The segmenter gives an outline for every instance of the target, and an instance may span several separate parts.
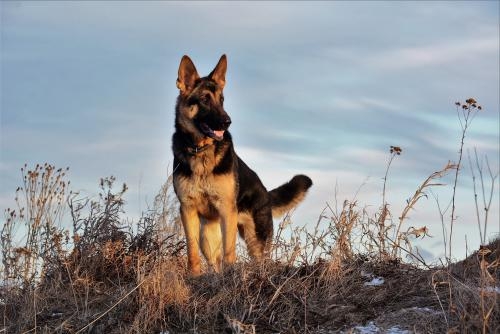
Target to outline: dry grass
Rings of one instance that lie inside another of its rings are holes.
[[[176,212],[168,184],[162,190],[150,211],[134,226],[126,226],[120,220],[125,186],[114,192],[112,178],[102,180],[100,201],[78,200],[76,195],[70,194],[69,206],[73,223],[72,240],[61,241],[58,236],[69,233],[49,224],[52,232],[45,247],[55,252],[39,252],[32,261],[42,269],[34,279],[31,270],[26,271],[26,255],[13,248],[11,237],[4,232],[2,250],[12,256],[4,259],[4,284],[1,291],[4,330],[8,333],[123,333],[195,332],[204,333],[238,332],[245,333],[290,333],[348,331],[357,325],[374,321],[381,330],[395,326],[417,332],[476,331],[497,332],[500,312],[493,287],[498,283],[499,240],[454,266],[450,272],[445,268],[422,268],[401,262],[399,257],[379,257],[381,250],[372,245],[363,251],[355,246],[360,240],[370,240],[379,235],[378,223],[370,227],[372,220],[353,202],[345,201],[337,213],[330,207],[326,208],[313,231],[294,227],[286,218],[282,223],[276,237],[272,258],[262,262],[241,262],[219,274],[207,274],[197,278],[189,277],[186,265],[184,243],[178,227]],[[4,229],[28,222],[9,212],[11,219]],[[384,283],[378,286],[366,285],[375,277],[383,277]],[[169,209],[165,210],[165,198],[169,198]],[[31,250],[38,244],[26,245]]]
[[[436,180],[458,167],[450,163],[424,180],[394,224],[385,199],[385,184],[392,159],[401,153],[401,148],[392,146],[385,176],[382,205],[378,213],[371,217],[356,201],[345,201],[339,206],[326,205],[313,229],[293,225],[288,216],[280,223],[269,260],[250,262],[243,249],[239,250],[240,262],[218,274],[210,273],[194,278],[188,275],[184,240],[179,225],[177,202],[171,188],[170,180],[163,186],[151,207],[137,223],[123,221],[123,195],[128,188],[124,185],[116,191],[114,177],[103,179],[99,185],[101,194],[95,201],[67,191],[66,172],[49,165],[37,166],[30,172],[23,166],[23,185],[16,193],[17,209],[6,209],[6,220],[1,235],[3,283],[0,287],[0,310],[3,317],[0,333],[310,333],[356,332],[356,325],[373,323],[382,331],[396,327],[418,333],[469,332],[500,333],[500,307],[498,302],[500,275],[500,238],[486,245],[465,260],[442,267],[429,267],[412,246],[412,240],[426,236],[426,227],[405,228],[405,222],[410,212],[431,187],[441,185]],[[61,222],[70,219],[71,230],[61,229]],[[419,265],[404,262],[407,255]],[[382,285],[373,284],[375,279],[383,279]]]

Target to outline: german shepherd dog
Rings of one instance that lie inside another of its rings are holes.
[[[175,132],[172,139],[172,146],[174,157],[173,185],[180,204],[180,214],[187,242],[188,266],[193,275],[200,275],[200,248],[211,270],[219,271],[222,264],[233,264],[236,260],[235,252],[237,233],[245,240],[251,258],[260,259],[269,248],[273,233],[273,216],[278,217],[297,205],[304,197],[312,182],[310,178],[304,175],[296,175],[288,182],[273,190],[268,192],[255,172],[248,167],[235,153],[230,133],[227,130],[231,123],[231,119],[223,107],[224,100],[223,91],[227,66],[227,56],[223,55],[214,69],[208,76],[200,78],[192,61],[188,56],[183,56],[178,71],[177,86],[180,92],[176,105]]]

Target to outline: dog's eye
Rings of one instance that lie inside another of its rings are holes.
[[[220,98],[220,102],[223,103],[224,102],[224,98],[222,95]]]
[[[208,94],[206,94],[202,96],[200,100],[202,100],[200,101],[206,104],[210,102],[210,95]]]

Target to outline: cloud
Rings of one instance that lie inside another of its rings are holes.
[[[370,67],[378,68],[381,70],[399,70],[411,68],[416,68],[437,66],[445,64],[467,61],[468,62],[484,55],[494,55],[498,54],[499,44],[498,36],[492,36],[488,38],[476,39],[463,39],[452,42],[443,42],[434,44],[415,47],[405,47],[381,52],[367,59]]]

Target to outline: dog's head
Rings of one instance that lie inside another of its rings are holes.
[[[227,66],[227,60],[225,55],[222,56],[213,71],[206,77],[200,78],[194,65],[190,58],[185,55],[181,60],[178,72],[178,76],[176,84],[180,91],[180,93],[177,104],[176,125],[189,132],[197,138],[208,137],[219,141],[224,138],[224,134],[231,123],[231,119],[224,109],[223,104],[224,100],[223,93],[223,89],[225,85],[225,77]]]

